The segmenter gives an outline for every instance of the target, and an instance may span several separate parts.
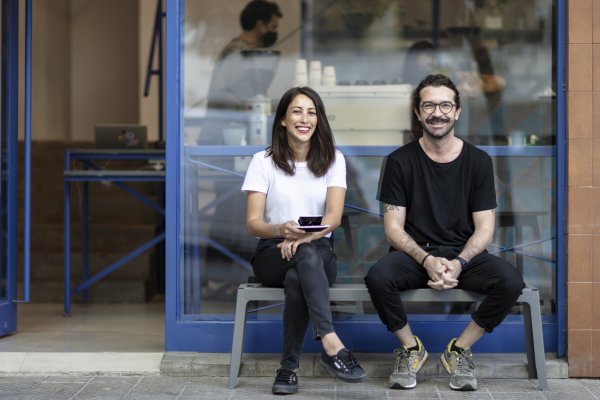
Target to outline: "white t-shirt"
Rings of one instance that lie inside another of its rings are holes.
[[[309,169],[306,162],[295,162],[296,171],[294,176],[287,175],[273,164],[271,157],[266,155],[266,151],[259,152],[254,155],[248,168],[241,190],[245,192],[252,191],[266,193],[266,206],[263,220],[267,223],[279,224],[292,220],[297,221],[300,216],[324,215],[325,211],[327,188],[334,186],[346,188],[346,166],[343,154],[336,149],[336,160],[325,175],[317,178]]]

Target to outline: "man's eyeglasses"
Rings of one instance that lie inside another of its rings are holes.
[[[454,103],[445,101],[447,102],[436,103],[430,102],[425,102],[421,103],[421,110],[427,114],[431,114],[435,112],[436,107],[439,107],[440,111],[445,114],[449,113],[453,110],[456,105]]]

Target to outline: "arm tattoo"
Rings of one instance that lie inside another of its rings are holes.
[[[402,227],[399,231],[389,236],[389,232],[385,232],[390,244],[395,248],[409,254],[414,259],[420,263],[422,259],[427,253],[416,242],[409,233],[405,231]],[[384,203],[384,213],[395,211],[400,211],[403,207]]]
[[[403,231],[402,234],[403,238],[407,240],[414,241],[414,239],[405,231]]]
[[[391,205],[389,204],[385,204],[384,207],[384,213],[386,213],[390,211],[396,211],[400,210],[400,206]]]

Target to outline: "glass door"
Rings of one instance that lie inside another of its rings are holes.
[[[0,138],[0,337],[16,331],[16,273],[17,263],[16,250],[17,220],[16,216],[17,186],[17,162],[18,123],[17,93],[18,81],[17,71],[18,63],[18,23],[18,0],[2,0],[0,10],[1,53],[0,74],[0,103],[1,115]]]

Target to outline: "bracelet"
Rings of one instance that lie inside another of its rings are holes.
[[[278,237],[277,233],[276,232],[276,226],[278,225],[274,224],[272,226],[272,232],[274,237]]]
[[[467,267],[468,262],[464,259],[460,257],[457,256],[455,259],[458,260],[461,265],[461,266],[463,269]]]
[[[423,268],[424,266],[424,264],[426,260],[431,254],[429,252],[422,260],[420,264]]]

